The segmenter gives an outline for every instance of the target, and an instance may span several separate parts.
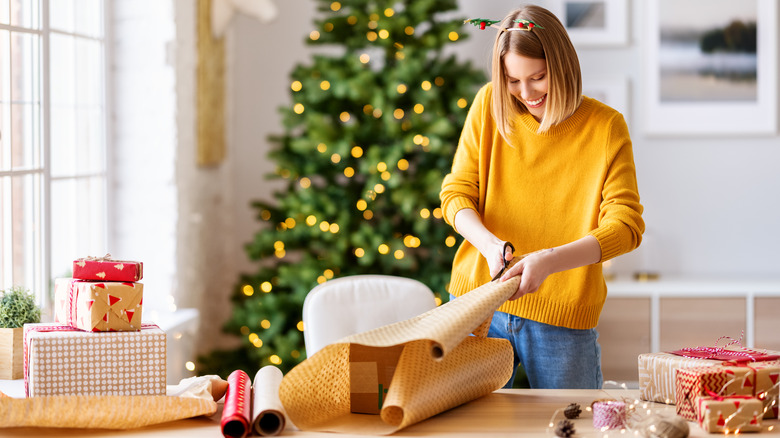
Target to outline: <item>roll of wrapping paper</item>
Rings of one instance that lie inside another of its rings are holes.
[[[282,380],[279,391],[280,398],[291,421],[302,430],[325,431],[360,434],[389,434],[501,388],[510,379],[513,369],[513,350],[508,340],[485,338],[494,311],[516,292],[520,278],[515,277],[504,282],[492,281],[458,298],[416,317],[345,338],[320,350],[287,373]],[[371,355],[377,355],[377,363],[391,358],[390,368],[395,368],[385,395],[379,387],[380,415],[355,414],[351,406],[351,384],[369,388],[372,384],[364,385],[365,381],[351,381],[351,372],[370,362]],[[350,358],[360,356],[360,364],[351,363]],[[401,354],[387,354],[396,351]]]
[[[251,393],[250,380],[247,374],[241,370],[236,370],[231,373],[228,378],[228,388],[226,393],[221,421],[221,429],[224,437],[229,438],[245,438],[250,432]]]
[[[253,382],[252,425],[252,429],[257,435],[264,436],[273,436],[278,435],[284,430],[286,421],[283,407],[279,397],[279,388],[283,375],[280,369],[270,365],[262,368],[257,372]]]

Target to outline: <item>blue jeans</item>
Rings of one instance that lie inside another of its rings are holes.
[[[545,324],[505,313],[495,311],[489,331],[488,337],[508,339],[511,343],[515,354],[513,375],[504,387],[512,388],[518,363],[522,364],[530,383],[531,388],[558,389],[601,389],[603,382],[600,346],[597,341],[598,333],[595,329],[579,330]]]

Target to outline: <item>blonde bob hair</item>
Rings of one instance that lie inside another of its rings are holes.
[[[524,104],[510,94],[504,60],[505,55],[512,53],[529,58],[546,60],[548,83],[547,103],[538,131],[542,133],[571,116],[577,109],[582,99],[582,81],[580,67],[576,51],[563,25],[553,13],[539,6],[529,5],[510,12],[500,23],[501,29],[517,27],[515,20],[530,20],[536,25],[530,31],[520,30],[514,31],[500,30],[495,39],[492,62],[493,102],[493,115],[502,136],[508,140],[515,127],[515,122],[520,114],[529,113]]]

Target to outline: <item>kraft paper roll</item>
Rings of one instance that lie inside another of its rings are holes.
[[[279,398],[279,388],[284,374],[276,367],[270,365],[262,368],[256,373],[253,383],[252,424],[252,429],[257,435],[264,436],[275,436],[280,434],[284,430],[286,421],[284,412],[284,408]]]
[[[513,350],[508,340],[485,338],[494,311],[516,292],[520,279],[516,277],[504,282],[491,282],[445,304],[416,317],[345,338],[320,350],[287,373],[282,380],[279,391],[280,398],[291,421],[302,430],[324,431],[359,434],[390,434],[442,412],[490,393],[502,387],[511,376],[513,369]],[[351,400],[358,387],[371,389],[376,380],[351,380],[351,373],[371,368],[373,357],[377,363],[390,361],[390,368],[395,368],[390,385],[385,395],[379,387],[380,415],[354,414]],[[358,356],[361,360],[350,361]]]
[[[43,396],[27,398],[0,397],[0,428],[11,427],[37,427],[107,429],[130,429],[203,415],[212,416],[217,410],[216,401],[203,399],[162,396]]]

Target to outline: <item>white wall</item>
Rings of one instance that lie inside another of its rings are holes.
[[[144,262],[144,320],[158,322],[177,319],[167,313],[182,308],[196,308],[201,311],[197,350],[201,353],[237,340],[222,336],[220,328],[232,311],[227,301],[239,276],[234,260],[245,260],[232,225],[232,166],[230,161],[211,167],[197,167],[196,162],[196,0],[124,0],[113,2],[113,39],[110,45],[113,61],[110,72],[113,120],[111,174],[112,221],[111,252],[115,256]],[[249,236],[252,231],[246,230],[239,235]],[[226,136],[229,143],[233,131]]]
[[[630,45],[622,48],[578,50],[585,80],[627,80],[629,84],[629,110],[626,114],[632,134],[641,197],[644,205],[647,230],[643,246],[633,253],[615,260],[616,271],[629,272],[638,269],[653,269],[665,274],[699,274],[711,276],[780,275],[780,171],[780,135],[757,137],[678,137],[652,138],[642,131],[642,59],[643,1],[631,0],[630,5]],[[273,187],[263,176],[274,169],[266,157],[270,147],[267,136],[283,132],[276,108],[289,105],[289,74],[296,63],[309,63],[311,51],[302,43],[312,28],[315,2],[308,0],[275,0],[280,16],[268,25],[243,16],[236,17],[232,25],[233,51],[230,72],[232,107],[228,127],[232,136],[228,159],[233,169],[231,184],[234,189],[233,215],[238,246],[235,250],[243,253],[243,244],[251,239],[259,225],[248,203],[256,199],[270,200]],[[471,40],[452,48],[462,56],[486,68],[493,35],[470,28]],[[519,3],[507,0],[480,1],[460,0],[462,17],[501,17]],[[239,269],[248,271],[254,268],[244,255],[239,257]],[[734,114],[736,124],[741,115]]]
[[[109,193],[111,229],[109,250],[115,259],[143,261],[145,268],[143,283],[144,288],[145,320],[149,316],[148,309],[165,309],[171,302],[175,278],[176,227],[178,194],[175,179],[176,141],[176,79],[174,66],[169,62],[167,49],[175,37],[174,12],[172,3],[155,0],[113,1],[112,39],[109,44],[111,63],[108,78],[113,123],[111,157],[109,164]]]

